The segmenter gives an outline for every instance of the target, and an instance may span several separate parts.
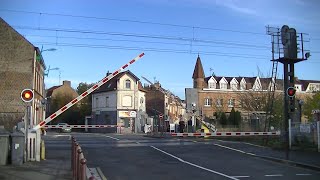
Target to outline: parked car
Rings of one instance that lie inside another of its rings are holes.
[[[62,127],[64,128],[59,128],[58,132],[63,133],[63,132],[66,133],[71,133],[72,129],[71,127]],[[65,126],[69,125],[66,123],[58,123],[57,125]]]

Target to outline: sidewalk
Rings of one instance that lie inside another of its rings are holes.
[[[61,180],[68,180],[72,179],[71,166],[71,152],[70,148],[54,148],[50,147],[46,149],[46,160],[42,160],[39,162],[27,162],[20,166],[7,165],[5,166],[0,166],[0,179],[3,180]]]

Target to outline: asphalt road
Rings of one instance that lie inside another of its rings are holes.
[[[99,167],[108,180],[154,180],[175,179],[179,180],[198,179],[204,180],[221,179],[304,179],[320,179],[320,174],[319,172],[270,161],[255,157],[236,150],[234,144],[233,146],[227,143],[215,140],[203,141],[199,139],[177,139],[173,138],[167,139],[151,138],[138,135],[100,134],[85,134],[75,133],[74,135],[81,146],[84,152],[89,167]],[[57,140],[47,143],[47,146],[68,146],[62,141],[58,141],[60,136],[68,136],[68,134],[58,135]],[[239,147],[245,145],[241,144]]]

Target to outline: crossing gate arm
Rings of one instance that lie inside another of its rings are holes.
[[[205,133],[171,133],[171,136],[188,137],[192,137],[197,136],[199,137],[206,136],[225,137],[238,136],[278,136],[280,135],[280,131],[276,131],[278,132],[223,132]]]
[[[130,61],[126,64],[122,66],[117,70],[108,76],[107,76],[101,80],[92,87],[80,95],[76,98],[71,101],[54,113],[47,118],[43,121],[33,128],[33,130],[37,130],[45,125],[54,119],[61,114],[74,105],[78,102],[82,100],[82,99],[90,94],[95,90],[104,84],[117,75],[122,71],[135,62],[144,56],[144,53],[142,53]]]

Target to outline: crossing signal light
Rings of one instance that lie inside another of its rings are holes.
[[[34,94],[32,90],[30,89],[24,89],[23,91],[22,89],[21,95],[21,99],[25,102],[31,102],[33,99],[34,98]]]
[[[287,93],[288,97],[292,97],[291,98],[295,96],[296,90],[294,87],[290,87],[287,89]]]

